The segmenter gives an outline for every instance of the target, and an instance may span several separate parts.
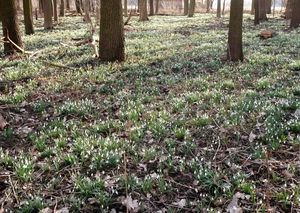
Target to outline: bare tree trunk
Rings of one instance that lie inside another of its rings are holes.
[[[226,0],[223,0],[223,7],[222,14],[224,17],[225,13],[226,5]]]
[[[39,0],[39,14],[42,14],[43,12],[43,0]]]
[[[53,19],[52,21],[53,13],[53,8],[52,1],[46,0],[42,0],[43,4],[44,18],[44,29],[53,29]]]
[[[288,0],[286,4],[286,9],[285,13],[286,19],[291,19],[292,18],[292,14],[293,8],[294,0]]]
[[[210,0],[206,0],[206,12],[209,13],[210,11],[211,5]]]
[[[84,0],[84,21],[88,23],[92,22],[91,21],[90,12],[89,14],[90,8],[90,4],[89,0]]]
[[[16,3],[15,0],[0,0],[0,19],[2,23],[2,27],[4,39],[8,43],[4,43],[4,52],[7,54],[13,54],[17,51],[19,51],[16,47],[9,42],[9,39],[22,48],[23,44],[21,39],[20,30],[18,24],[18,20]]]
[[[24,16],[25,30],[25,34],[29,35],[34,34],[33,20],[32,11],[32,4],[31,0],[23,0],[23,8]]]
[[[188,17],[193,17],[195,12],[196,1],[194,0],[190,0],[189,10],[188,15]]]
[[[252,0],[251,7],[251,14],[254,15],[255,13],[255,2],[254,1],[256,0]]]
[[[147,5],[147,0],[139,0],[139,13],[140,13],[139,17],[139,21],[148,21],[149,19],[148,20]]]
[[[100,30],[100,39],[99,43],[100,47],[99,52],[100,60],[105,61],[125,61],[124,33],[124,28],[122,8],[122,4],[120,0],[102,0],[100,5],[101,9]]]
[[[253,0],[254,4],[254,10],[255,14],[254,21],[254,25],[256,25],[260,24],[260,15],[259,17],[260,11],[259,11],[260,9],[259,4],[259,0]]]
[[[266,0],[266,12],[267,14],[271,14],[272,12],[272,8],[271,10],[272,6],[272,0]]]
[[[149,0],[149,15],[152,16],[154,15],[154,0]]]
[[[220,18],[221,18],[221,0],[217,0],[217,17]]]
[[[243,61],[243,57],[242,38],[242,33],[243,13],[243,0],[231,0],[230,16],[229,29],[228,42],[227,59],[231,61]]]
[[[63,17],[65,16],[65,0],[61,0],[60,7],[60,16]]]
[[[124,16],[127,17],[128,17],[128,1],[126,0],[124,0]]]
[[[69,10],[70,10],[70,1],[68,0],[66,0],[66,9]]]
[[[267,20],[267,12],[266,8],[267,4],[266,5],[266,0],[259,0],[259,19],[263,21]]]
[[[77,13],[82,14],[82,12],[80,0],[75,0],[75,4],[76,10]]]
[[[57,4],[57,0],[53,0],[53,9],[54,21],[58,22],[58,17]]]
[[[292,15],[290,27],[293,28],[298,28],[300,24],[300,1],[298,0],[294,0],[293,3]]]
[[[188,15],[189,7],[189,0],[184,0],[184,14],[185,16]]]
[[[160,0],[156,0],[155,10],[155,14],[158,14],[159,10],[159,6]]]

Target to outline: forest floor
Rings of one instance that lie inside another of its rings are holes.
[[[9,124],[0,134],[0,205],[0,209],[11,210],[15,212],[33,212],[55,210],[75,212],[126,212],[126,207],[133,212],[211,212],[233,210],[234,206],[248,212],[300,212],[300,47],[300,31],[287,31],[287,22],[279,18],[272,18],[258,26],[253,26],[252,17],[245,15],[244,30],[244,41],[245,63],[229,63],[223,60],[226,51],[228,17],[218,20],[212,15],[197,14],[194,18],[169,16],[151,17],[149,22],[141,23],[134,17],[126,28],[126,62],[105,64],[94,58],[93,48],[88,45],[78,45],[78,38],[89,38],[89,26],[83,23],[81,17],[66,17],[51,31],[43,31],[41,19],[36,24],[36,34],[24,37],[26,49],[37,54],[2,58],[0,62],[0,80],[10,82],[2,88],[0,96],[0,112]],[[276,37],[263,41],[257,36],[262,29],[270,29],[276,32]]]

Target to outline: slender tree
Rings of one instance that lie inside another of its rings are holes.
[[[254,21],[254,25],[258,25],[260,22],[260,18],[259,14],[260,14],[259,10],[260,10],[259,4],[259,0],[253,0],[254,4],[254,16],[255,14]]]
[[[84,0],[84,20],[86,23],[90,23],[91,22],[90,11],[90,0]]]
[[[221,0],[217,0],[217,17],[220,18],[221,18]]]
[[[159,8],[160,0],[156,0],[155,5],[155,14],[158,14],[159,10]]]
[[[101,12],[100,27],[100,35],[99,46],[100,44],[99,54],[100,60],[105,61],[125,61],[124,33],[124,28],[122,8],[122,2],[119,0],[101,0],[100,8]]]
[[[75,0],[75,4],[76,10],[77,13],[82,14],[82,10],[81,7],[82,9],[81,4],[80,0]]]
[[[57,23],[58,19],[58,13],[57,8],[58,4],[57,6],[57,0],[53,0],[53,11],[54,21],[56,21]]]
[[[223,0],[223,5],[222,14],[224,17],[225,13],[226,5],[226,0]]]
[[[209,13],[211,8],[211,0],[206,0],[206,12]]]
[[[128,17],[128,1],[126,0],[124,0],[124,16],[127,17]]]
[[[23,0],[23,8],[24,16],[25,30],[25,34],[29,35],[34,34],[33,20],[32,11],[32,1],[30,0]]]
[[[154,0],[149,0],[149,15],[152,16],[154,15]]]
[[[189,10],[188,13],[188,17],[193,17],[195,12],[196,2],[195,0],[190,0]]]
[[[293,5],[292,14],[290,27],[292,28],[296,28],[299,27],[300,23],[300,0],[294,0],[293,3]]]
[[[53,14],[53,8],[52,1],[46,0],[42,0],[43,4],[44,20],[44,29],[48,30],[49,29],[53,29],[53,18],[52,20]]]
[[[140,0],[138,1],[139,5],[139,13],[140,13],[139,17],[139,21],[147,21],[149,20],[148,16],[147,7],[147,0]]]
[[[62,17],[66,16],[65,15],[65,0],[61,0],[60,5],[60,11],[59,15]]]
[[[230,14],[229,29],[228,40],[227,59],[231,61],[243,61],[243,57],[242,38],[242,33],[243,13],[243,0],[231,0]]]
[[[15,0],[0,0],[0,19],[2,23],[2,27],[4,39],[6,41],[4,44],[4,52],[7,54],[13,54],[17,51],[20,51],[16,46],[12,44],[12,42],[16,44],[18,46],[22,48],[23,44],[21,38],[20,32],[18,24],[18,20],[16,2]]]
[[[286,19],[290,19],[292,18],[292,14],[294,2],[294,0],[287,0],[285,14]]]
[[[189,7],[189,0],[184,0],[184,15],[187,16],[188,15]]]
[[[66,0],[66,9],[69,10],[70,10],[70,1],[68,0]]]

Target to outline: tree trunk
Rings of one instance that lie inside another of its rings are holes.
[[[231,0],[230,16],[229,29],[228,42],[227,59],[231,61],[243,61],[243,57],[242,38],[242,33],[243,13],[243,0]]]
[[[69,10],[70,10],[70,1],[68,0],[66,0],[66,9]]]
[[[124,27],[122,11],[122,4],[120,0],[102,0],[100,5],[101,9],[100,30],[100,38],[99,45],[100,43],[99,56],[102,61],[125,61],[124,33]]]
[[[39,0],[39,13],[42,14],[43,12],[43,0]]]
[[[53,29],[53,22],[52,18],[53,14],[53,8],[52,1],[46,0],[42,0],[43,4],[44,20],[44,29]]]
[[[217,17],[220,18],[221,18],[221,0],[217,0]]]
[[[288,0],[286,5],[286,9],[285,13],[286,19],[291,19],[292,18],[292,14],[293,8],[294,0]]]
[[[61,0],[60,7],[60,16],[63,17],[65,16],[65,0]]]
[[[206,0],[206,12],[209,13],[210,11],[211,5],[210,0]]]
[[[226,1],[226,0],[223,1],[223,6],[222,15],[224,16],[225,15]]]
[[[90,4],[89,0],[84,0],[84,20],[86,23],[90,23],[91,21],[90,12],[89,14],[90,8]]]
[[[271,14],[272,12],[272,0],[266,0],[266,12],[267,14]]]
[[[148,21],[149,19],[148,20],[147,5],[147,0],[139,0],[139,13],[140,13],[139,17],[139,21]]]
[[[190,0],[189,10],[188,13],[188,17],[193,17],[195,12],[196,1],[194,0]]]
[[[58,22],[58,17],[57,4],[57,0],[53,0],[53,9],[54,21]]]
[[[259,4],[259,0],[253,0],[254,4],[254,10],[255,14],[253,15],[255,15],[254,20],[254,25],[256,25],[260,24],[260,20],[259,16],[260,12],[259,11],[260,9]]]
[[[251,14],[254,15],[255,15],[255,0],[252,0],[251,7]]]
[[[31,0],[23,0],[23,6],[24,16],[25,30],[25,34],[29,35],[34,34],[33,20],[32,11],[32,4]]]
[[[293,28],[298,28],[300,24],[300,0],[294,0],[293,3],[293,5],[292,14],[290,27]]]
[[[22,42],[19,28],[18,23],[17,9],[15,0],[0,0],[0,19],[2,23],[3,36],[5,41],[8,41],[8,37],[17,45],[20,47],[24,47]],[[5,43],[4,44],[4,53],[9,54],[14,54],[14,53],[19,50],[9,42]]]
[[[149,15],[152,16],[154,15],[154,0],[149,0]]]
[[[99,0],[97,0],[96,3],[96,24],[99,25],[100,21],[100,4]]]
[[[189,7],[189,0],[184,0],[184,15],[187,16],[188,15]]]
[[[128,1],[126,0],[124,0],[124,16],[127,17],[128,17]]]
[[[263,21],[267,20],[267,12],[266,8],[267,4],[266,5],[266,0],[259,0],[259,19]]]
[[[160,1],[158,0],[156,0],[155,10],[155,14],[158,14],[159,10],[159,5]]]
[[[82,12],[80,0],[75,0],[75,2],[76,12],[82,15]]]

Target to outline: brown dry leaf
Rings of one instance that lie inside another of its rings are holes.
[[[129,212],[133,212],[134,213],[139,211],[139,207],[138,202],[137,200],[133,200],[131,196],[129,196],[122,201],[122,205],[126,206],[129,211]]]
[[[53,211],[48,207],[43,209],[42,208],[41,213],[52,213]]]
[[[242,193],[238,192],[233,196],[232,200],[227,207],[227,212],[232,213],[242,213],[243,211],[242,209],[238,204],[239,199],[244,199],[245,197],[246,196]]]
[[[0,113],[0,131],[4,129],[8,124],[2,115]]]

